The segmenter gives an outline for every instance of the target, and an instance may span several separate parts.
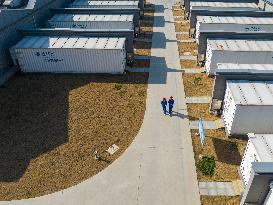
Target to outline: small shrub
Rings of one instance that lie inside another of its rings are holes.
[[[198,162],[197,166],[198,170],[202,172],[204,175],[209,176],[213,176],[215,171],[215,167],[216,165],[214,157],[204,156],[203,156],[201,160]]]
[[[194,85],[200,85],[202,80],[202,78],[200,77],[195,77],[194,80]]]
[[[115,84],[115,89],[117,90],[121,90],[123,86],[122,84]]]

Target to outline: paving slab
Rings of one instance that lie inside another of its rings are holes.
[[[235,193],[234,187],[232,182],[199,182],[200,195],[218,196],[234,196],[238,195]]]
[[[184,60],[197,60],[197,56],[191,55],[184,55],[179,57],[181,58],[179,59]]]
[[[189,34],[189,32],[176,32],[176,34]]]
[[[186,103],[190,104],[199,103],[210,103],[211,99],[212,98],[208,96],[204,96],[202,97],[186,97]]]
[[[186,42],[193,43],[197,41],[194,39],[187,39],[183,40],[176,40],[179,42]]]
[[[193,74],[197,74],[205,72],[201,69],[182,69],[184,73]]]

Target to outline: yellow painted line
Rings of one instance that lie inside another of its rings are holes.
[[[239,194],[238,189],[236,181],[232,181],[234,191],[236,195],[240,195],[240,192]]]
[[[237,180],[238,188],[239,186],[240,193],[242,193],[244,189],[242,183],[242,181],[241,180]]]

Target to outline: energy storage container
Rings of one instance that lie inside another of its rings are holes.
[[[272,17],[266,18],[268,17],[233,17],[231,16],[227,17],[221,16],[223,17],[217,16],[198,16],[197,18],[196,31],[196,40],[199,44],[199,38],[200,32],[216,31],[229,32],[245,32],[243,33],[253,32],[257,33],[258,32],[272,32],[273,30],[273,19]]]
[[[220,113],[220,112],[222,108],[222,103],[225,95],[226,87],[226,81],[229,80],[256,80],[254,81],[260,80],[264,81],[265,80],[269,81],[273,80],[273,64],[238,64],[224,63],[222,64],[218,64],[218,66],[216,70],[215,69],[215,74],[213,86],[211,99],[210,110],[215,113]]]
[[[125,38],[98,38],[76,37],[61,37],[36,36],[32,37],[26,37],[14,46],[10,48],[10,51],[14,64],[20,67],[23,72],[40,72],[63,73],[123,73],[125,69],[126,59],[125,42]]]
[[[248,141],[240,166],[240,171],[245,187],[248,183],[251,175],[252,162],[273,162],[273,134],[259,134],[249,133],[248,136]]]
[[[237,11],[235,10],[240,11],[244,10],[251,11],[257,10],[258,8],[257,4],[253,3],[248,3],[240,2],[242,3],[230,2],[216,2],[210,1],[212,2],[200,1],[192,1],[190,2],[190,6],[189,8],[185,7],[185,11],[187,16],[189,16],[190,10],[194,9],[197,10],[197,9],[202,10],[221,11],[230,11],[228,10]]]
[[[262,133],[268,134],[273,133],[273,81],[261,81],[239,80],[226,80],[226,90],[224,99],[223,104],[223,112],[222,117],[225,125],[226,131],[228,136],[240,136],[246,135],[253,132]]]
[[[121,29],[134,30],[133,17],[133,15],[88,15],[68,14],[56,14],[47,22],[47,26],[53,28],[64,28],[85,29],[108,29],[106,30],[115,29]]]
[[[273,64],[273,41],[259,40],[235,40],[213,39],[208,39],[207,44],[205,68],[208,75],[214,75],[214,73],[218,63],[226,63],[247,64]]]
[[[96,1],[80,0],[76,0],[70,4],[69,7],[74,8],[138,8],[139,1]]]

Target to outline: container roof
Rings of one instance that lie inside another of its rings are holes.
[[[95,6],[100,5],[114,5],[119,6],[117,5],[124,6],[134,6],[132,5],[138,6],[138,1],[94,1],[80,0],[76,0],[69,5],[71,6],[88,6],[97,5]]]
[[[241,17],[223,16],[197,16],[197,21],[201,23],[216,24],[217,23],[226,24],[273,24],[273,18],[271,17]]]
[[[208,39],[207,42],[208,46],[213,50],[218,50],[237,51],[273,51],[273,41],[263,40],[244,40],[218,39]]]
[[[262,162],[272,162],[273,160],[273,134],[257,134],[249,133],[248,135],[249,139],[254,146],[257,153]]]
[[[236,104],[243,105],[273,105],[273,81],[258,81],[238,80],[227,80],[226,83],[227,83],[227,87],[231,90],[232,95]]]
[[[122,49],[125,43],[125,38],[97,38],[75,37],[58,37],[32,36],[28,36],[30,37],[26,37],[16,44],[13,48],[19,48],[23,49],[32,48],[57,48],[55,49],[64,48],[72,48],[93,49]]]
[[[257,8],[257,4],[253,3],[243,3],[227,2],[214,2],[198,1],[191,1],[190,4],[191,7],[195,6],[202,7],[229,7],[233,8],[232,7],[236,8],[240,7],[245,8],[243,7]]]
[[[87,15],[69,14],[57,14],[53,16],[49,21],[71,21],[75,22],[80,21],[109,21],[113,22],[118,21],[128,21],[132,22],[134,17],[133,15]]]
[[[243,64],[225,63],[219,63],[218,65],[217,63],[217,68],[215,72],[220,71],[229,72],[227,71],[234,72],[234,71],[241,72],[251,72],[255,71],[255,73],[273,73],[273,64]]]

